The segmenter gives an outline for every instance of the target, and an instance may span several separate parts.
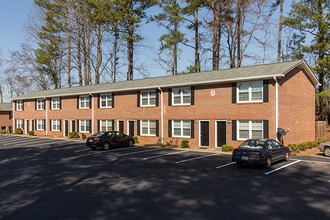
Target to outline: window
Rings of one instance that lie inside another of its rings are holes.
[[[84,108],[90,108],[90,96],[88,95],[84,96],[79,96],[79,108],[83,109]]]
[[[54,110],[59,110],[61,107],[61,102],[60,98],[51,98],[51,109]]]
[[[45,110],[45,100],[43,99],[38,99],[36,103],[37,104],[36,109],[39,110]]]
[[[100,131],[112,131],[113,129],[113,120],[101,120],[99,121]]]
[[[61,131],[61,120],[57,119],[52,119],[51,122],[51,131]]]
[[[79,131],[82,132],[90,132],[90,120],[79,120]]]
[[[263,121],[238,121],[238,139],[259,138],[263,138]]]
[[[141,134],[143,135],[156,136],[157,124],[156,120],[142,120],[141,123]]]
[[[18,100],[16,104],[16,109],[19,110],[24,110],[24,104],[23,100]]]
[[[191,89],[189,88],[175,88],[172,90],[173,104],[174,105],[186,105],[191,104]]]
[[[261,81],[256,81],[258,82],[240,83],[239,83],[237,87],[238,91],[238,102],[256,102],[263,101],[263,82]]]
[[[22,119],[17,119],[16,123],[16,127],[22,129],[24,129],[24,120]]]
[[[108,108],[113,107],[113,95],[111,94],[101,94],[100,97],[100,108]]]
[[[156,106],[156,100],[157,98],[156,99],[157,94],[156,96],[156,91],[154,90],[150,91],[142,91],[141,94],[141,106]]]
[[[37,119],[37,130],[45,130],[45,120],[39,119]]]
[[[191,137],[191,122],[189,119],[188,121],[182,120],[174,120],[173,123],[173,136],[176,137]]]

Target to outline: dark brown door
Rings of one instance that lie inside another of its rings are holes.
[[[217,121],[217,147],[221,147],[222,145],[226,144],[226,122],[224,121]]]
[[[200,133],[200,142],[201,146],[209,146],[209,122],[207,121],[201,121],[200,124],[201,128],[199,129],[201,130]]]
[[[127,135],[134,136],[134,121],[129,121],[129,134]]]

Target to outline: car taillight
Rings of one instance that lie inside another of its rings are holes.
[[[99,142],[100,140],[100,138],[94,138],[95,143],[96,142]]]
[[[252,157],[260,157],[260,154],[256,153],[254,154],[249,155]]]

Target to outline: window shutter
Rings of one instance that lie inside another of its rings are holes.
[[[140,107],[140,91],[137,91],[137,107]]]
[[[194,87],[191,87],[191,105],[194,105]]]
[[[264,137],[262,138],[269,138],[269,120],[264,120],[263,123],[263,129]]]
[[[112,98],[111,96],[112,100],[112,106],[110,107],[114,108],[115,104],[114,106],[115,99],[115,95],[116,94],[112,93]]]
[[[237,93],[237,87],[236,89],[237,85],[236,83],[232,83],[232,103],[236,103],[237,102],[236,98],[237,100],[237,96],[236,91]]]
[[[35,103],[35,110],[37,110],[38,100],[36,98]]]
[[[99,132],[101,127],[100,122],[100,120],[97,120],[97,131]]]
[[[92,107],[92,97],[93,96],[89,95],[89,109],[93,108]]]
[[[97,96],[97,108],[100,108],[100,104],[101,100],[100,102],[101,96],[99,93]]]
[[[24,100],[22,100],[22,109],[24,112]]]
[[[76,129],[79,133],[80,131],[80,122],[79,124],[80,120],[77,120],[77,129]]]
[[[46,131],[46,120],[43,120],[44,126],[44,131]]]
[[[191,120],[191,138],[194,138],[194,120]]]
[[[79,109],[80,105],[79,107],[80,104],[80,100],[78,95],[77,97],[77,109]]]
[[[60,131],[62,131],[62,120],[60,120]]]
[[[169,120],[168,121],[168,137],[172,137],[172,123],[171,122],[173,121]]]
[[[168,106],[171,106],[172,104],[172,89],[169,89],[168,92]]]
[[[62,98],[59,98],[59,109],[62,109]]]
[[[159,137],[159,120],[156,120],[156,137]]]
[[[49,120],[50,129],[48,130],[52,131],[52,120]]]
[[[89,133],[91,133],[92,127],[92,121],[90,120],[88,120],[89,126],[89,131],[88,129]]]
[[[269,100],[269,84],[268,80],[264,80],[263,83],[263,102],[268,102]]]
[[[112,123],[112,130],[114,130],[114,125],[115,121],[113,119],[111,123]]]
[[[140,136],[140,120],[137,120],[137,136]]]
[[[236,120],[232,120],[232,140],[237,140],[237,121]]]

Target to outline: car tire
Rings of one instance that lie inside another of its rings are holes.
[[[238,167],[242,167],[243,165],[243,163],[238,161],[236,161],[236,163]]]
[[[289,152],[286,152],[285,155],[285,159],[283,160],[288,161],[289,159]]]
[[[103,148],[103,150],[109,150],[110,146],[109,143],[105,142],[107,143],[104,143]]]
[[[329,157],[330,155],[330,147],[325,147],[324,150],[324,155]]]
[[[135,146],[134,145],[134,144],[133,140],[129,140],[128,142],[128,146],[131,147]]]
[[[268,157],[266,161],[265,167],[268,168],[270,168],[272,164],[272,162],[271,157]]]

